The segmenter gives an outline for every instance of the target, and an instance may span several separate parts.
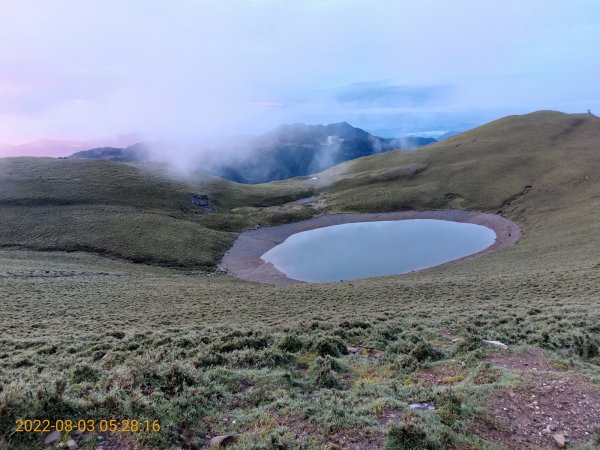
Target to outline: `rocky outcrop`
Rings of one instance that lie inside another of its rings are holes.
[[[190,204],[201,209],[205,212],[213,213],[217,211],[216,210],[213,199],[209,196],[205,194],[190,194],[188,200]]]

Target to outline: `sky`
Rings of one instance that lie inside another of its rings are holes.
[[[378,1],[336,0],[295,1],[177,0],[166,2],[139,0],[0,0],[0,143],[18,145],[42,139],[84,142],[118,142],[137,139],[159,140],[262,133],[282,123],[327,123],[344,121],[383,135],[445,131],[479,124],[507,115],[547,109],[575,112],[600,109],[600,2],[596,0],[460,0]],[[0,145],[0,155],[11,151]],[[53,147],[48,153],[58,154],[62,151]]]

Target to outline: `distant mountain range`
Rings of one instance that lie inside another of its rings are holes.
[[[88,140],[47,139],[38,139],[31,142],[19,144],[12,144],[0,143],[0,157],[21,156],[46,157],[53,157],[67,155],[67,154],[95,147],[99,145],[110,145],[119,148],[130,145],[140,140],[134,135],[123,135],[110,138],[100,138]]]
[[[218,176],[241,183],[259,183],[309,175],[326,169],[344,161],[397,149],[409,149],[433,143],[435,139],[415,136],[400,138],[381,138],[344,122],[326,125],[313,125],[299,124],[283,125],[261,136],[238,138],[232,141],[211,146],[211,151],[200,149],[198,153],[198,166]],[[161,149],[168,150],[167,144],[148,144],[140,143],[124,148],[108,147],[96,148],[75,153],[69,157],[107,160],[124,162],[150,160],[162,153]]]

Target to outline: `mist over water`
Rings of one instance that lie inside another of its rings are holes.
[[[431,267],[473,254],[485,249],[494,243],[496,236],[494,231],[486,227],[474,224],[430,219],[414,219],[410,220],[350,223],[309,230],[292,235],[281,244],[272,248],[261,257],[290,278],[302,281],[313,282],[339,281],[406,273]]]

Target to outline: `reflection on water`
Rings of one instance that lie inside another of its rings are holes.
[[[496,235],[494,231],[481,225],[429,219],[350,223],[315,229],[291,235],[284,242],[265,253],[261,258],[271,263],[280,271],[290,278],[303,281],[316,282],[347,280],[405,273],[434,266],[481,251],[494,243]]]

